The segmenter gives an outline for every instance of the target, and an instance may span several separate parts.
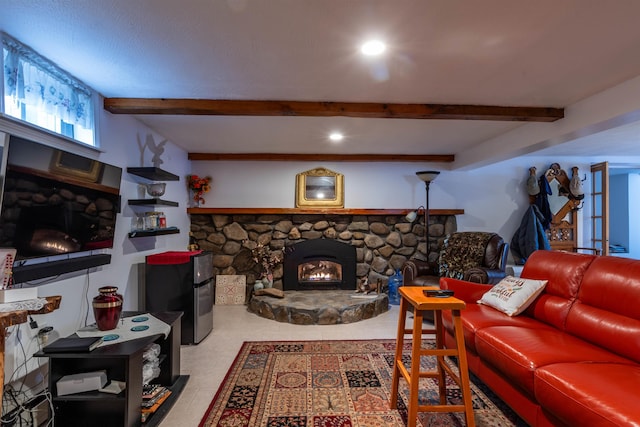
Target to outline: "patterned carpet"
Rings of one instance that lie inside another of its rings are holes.
[[[389,410],[389,397],[396,340],[316,341],[245,342],[201,422],[200,427],[278,426],[299,427],[384,427],[406,425],[406,381],[400,380],[399,410]],[[525,426],[523,422],[477,379],[473,377],[472,390],[476,426]],[[465,426],[464,413],[419,413],[418,425],[422,427]],[[437,383],[432,379],[423,378],[421,382],[421,403],[438,401]],[[448,402],[460,403],[460,393],[454,381],[447,381]],[[432,369],[436,361],[429,357],[422,357],[423,370]],[[405,352],[408,363],[411,343],[405,342]],[[423,345],[434,345],[430,340]]]

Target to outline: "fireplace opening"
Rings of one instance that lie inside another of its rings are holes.
[[[312,290],[335,289],[356,290],[356,248],[348,244],[332,240],[320,239],[315,239],[297,243],[287,248],[284,259],[283,290]]]
[[[303,263],[298,266],[298,283],[305,285],[312,285],[318,283],[330,285],[339,285],[342,281],[342,265],[336,262],[324,260]]]

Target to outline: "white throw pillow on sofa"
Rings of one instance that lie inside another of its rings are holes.
[[[478,303],[490,306],[510,316],[515,316],[523,312],[535,299],[544,289],[548,280],[538,280],[519,278],[511,276],[507,276],[494,286],[482,296]]]

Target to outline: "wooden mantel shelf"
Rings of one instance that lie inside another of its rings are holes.
[[[211,208],[199,207],[197,208],[187,208],[187,214],[212,214],[227,215],[231,214],[244,215],[281,215],[302,214],[307,215],[312,214],[335,215],[405,215],[415,209],[368,209],[346,208]],[[460,215],[464,214],[464,209],[429,209],[429,215]],[[421,215],[423,210],[420,210]]]

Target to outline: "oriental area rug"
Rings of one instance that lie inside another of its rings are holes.
[[[199,427],[237,427],[241,426],[260,427],[373,427],[406,426],[408,385],[400,379],[398,410],[391,410],[389,406],[395,348],[395,340],[345,340],[341,341],[311,341],[245,342],[201,422]],[[522,426],[526,425],[483,384],[473,376],[471,386],[476,426]],[[424,413],[418,415],[418,427],[465,426],[464,413]],[[438,386],[435,379],[423,378],[420,382],[420,404],[438,403]],[[449,403],[461,403],[461,394],[455,382],[449,378],[447,382],[447,399]],[[435,357],[422,357],[422,370],[435,369]],[[405,341],[404,354],[408,365],[411,342]],[[424,346],[434,346],[434,341],[424,341]]]

